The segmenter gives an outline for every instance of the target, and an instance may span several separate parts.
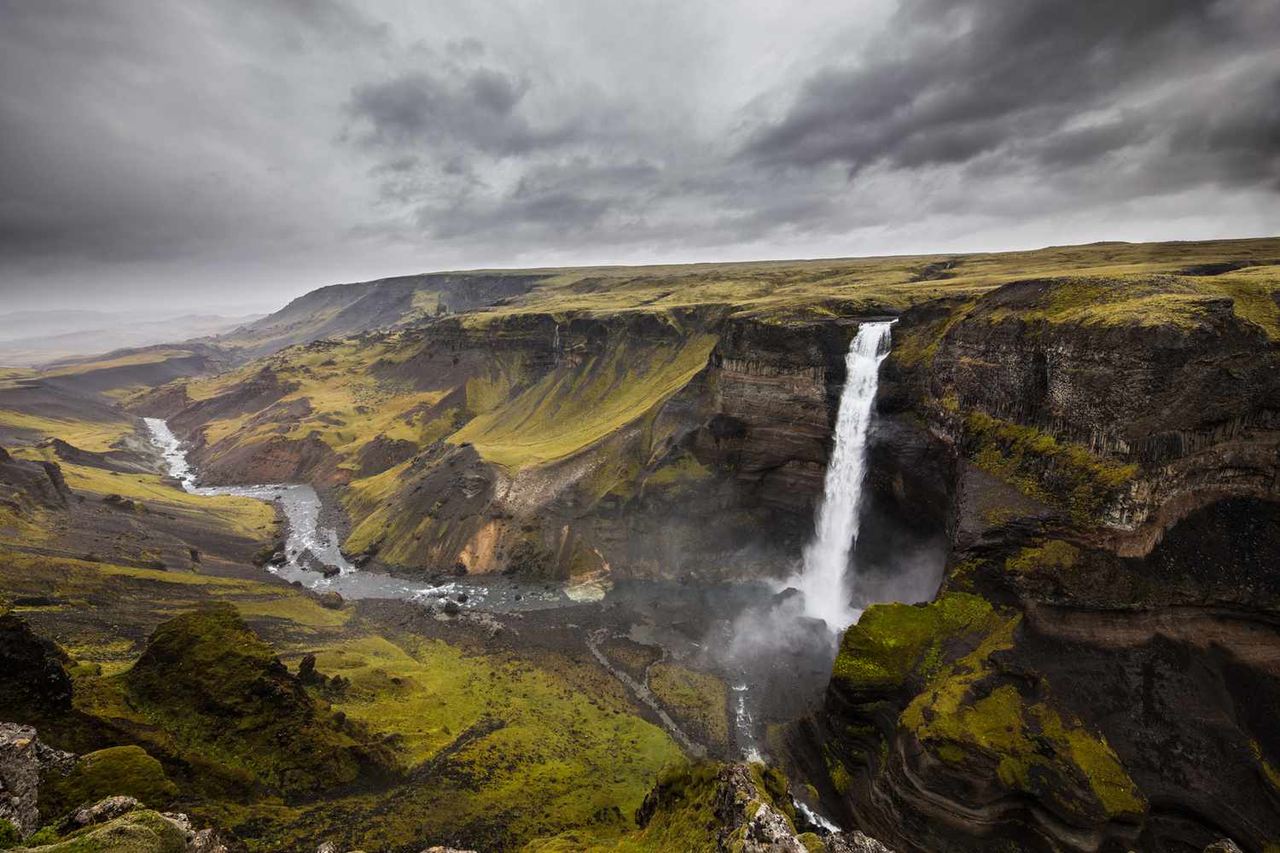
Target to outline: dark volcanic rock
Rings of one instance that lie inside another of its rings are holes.
[[[1262,328],[1233,313],[1231,302],[1161,279],[1130,282],[1031,281],[1009,285],[970,303],[932,304],[908,311],[894,330],[895,347],[882,372],[879,427],[890,440],[873,439],[868,480],[872,501],[896,516],[944,518],[951,550],[943,600],[927,608],[870,609],[847,634],[822,714],[791,729],[786,748],[798,772],[814,780],[832,813],[865,820],[875,833],[906,850],[974,851],[1012,845],[1018,849],[1197,851],[1225,836],[1258,850],[1280,835],[1274,778],[1280,762],[1280,730],[1265,709],[1280,701],[1280,590],[1273,564],[1280,549],[1280,354]],[[1094,313],[1106,322],[1061,320],[1075,306],[1104,300],[1112,286],[1195,299],[1195,311],[1164,322]]]
[[[72,706],[72,681],[66,669],[72,661],[55,643],[35,634],[22,618],[0,598],[0,719],[23,721],[37,721],[69,712]]]

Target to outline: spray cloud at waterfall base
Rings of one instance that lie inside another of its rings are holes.
[[[771,598],[738,614],[721,648],[726,665],[740,676],[735,700],[739,706],[738,747],[751,758],[760,752],[750,727],[753,717],[795,714],[819,699],[838,647],[840,633],[861,614],[854,604],[851,563],[857,539],[879,366],[889,352],[891,322],[870,322],[860,325],[845,359],[846,377],[835,425],[832,451],[824,481],[824,493],[817,510],[813,534],[794,573],[778,583]]]

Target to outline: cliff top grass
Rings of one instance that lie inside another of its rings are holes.
[[[76,419],[44,416],[11,408],[0,408],[0,427],[29,434],[26,442],[33,445],[47,438],[59,438],[81,449],[93,452],[105,452],[110,450],[123,438],[134,433],[134,422],[122,414],[118,420],[104,420]]]
[[[147,347],[81,359],[72,359],[56,363],[38,372],[41,377],[51,378],[77,376],[109,369],[157,364],[172,360],[192,357],[196,355],[195,351],[178,347]]]
[[[817,319],[896,310],[943,297],[974,295],[1019,279],[1071,276],[1106,278],[1178,273],[1185,270],[1254,260],[1264,264],[1280,259],[1280,238],[1168,243],[1104,243],[1013,252],[627,267],[604,267],[533,271],[547,274],[531,291],[500,306],[467,314],[465,321],[481,327],[503,317],[525,313],[605,315],[633,311],[669,312],[699,308],[718,308],[737,315],[780,320]],[[1280,267],[1262,266],[1232,273],[1275,284],[1280,280]],[[1218,276],[1199,276],[1198,281],[1211,281]]]
[[[100,498],[109,495],[117,495],[140,503],[149,510],[181,514],[200,521],[212,521],[214,526],[223,528],[229,533],[257,541],[266,541],[275,535],[277,524],[276,511],[270,504],[257,499],[226,495],[213,496],[192,494],[180,488],[169,478],[151,474],[114,472],[103,468],[65,462],[48,448],[17,451],[16,456],[55,462],[61,469],[68,486],[75,492]]]
[[[1271,332],[1280,309],[1271,297],[1280,290],[1280,267],[1257,267],[1253,276],[1218,277],[1183,277],[1161,274],[1131,274],[1114,277],[1068,277],[1051,279],[1029,302],[994,306],[987,312],[991,321],[1015,317],[1027,322],[1043,321],[1054,324],[1077,324],[1107,326],[1170,326],[1186,330],[1202,324],[1211,311],[1228,299],[1233,299],[1235,313]]]

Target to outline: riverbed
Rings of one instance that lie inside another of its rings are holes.
[[[319,592],[333,591],[348,599],[400,599],[428,603],[440,599],[453,599],[462,608],[514,611],[556,607],[571,603],[574,599],[556,586],[519,583],[498,577],[483,584],[461,580],[434,585],[381,572],[358,569],[342,554],[338,532],[322,523],[324,503],[314,487],[306,483],[221,486],[201,486],[182,444],[163,419],[143,418],[150,439],[161,455],[169,475],[180,482],[183,490],[196,495],[249,497],[278,505],[284,519],[286,534],[282,564],[268,564],[266,571]]]

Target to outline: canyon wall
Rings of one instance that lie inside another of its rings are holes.
[[[896,847],[908,850],[1198,850],[1228,836],[1250,850],[1271,849],[1280,837],[1280,732],[1268,712],[1280,690],[1280,582],[1273,561],[1280,548],[1280,357],[1266,329],[1234,312],[1230,300],[1203,300],[1189,313],[1169,313],[1157,304],[1139,318],[1071,320],[1071,307],[1098,296],[1096,281],[1016,282],[980,299],[928,305],[902,315],[882,381],[881,412],[926,432],[955,474],[950,500],[950,554],[942,594],[929,606],[874,606],[845,636],[823,711],[789,731],[783,748],[797,773],[817,780],[826,805]],[[897,468],[937,467],[889,447],[875,464],[884,480]]]

